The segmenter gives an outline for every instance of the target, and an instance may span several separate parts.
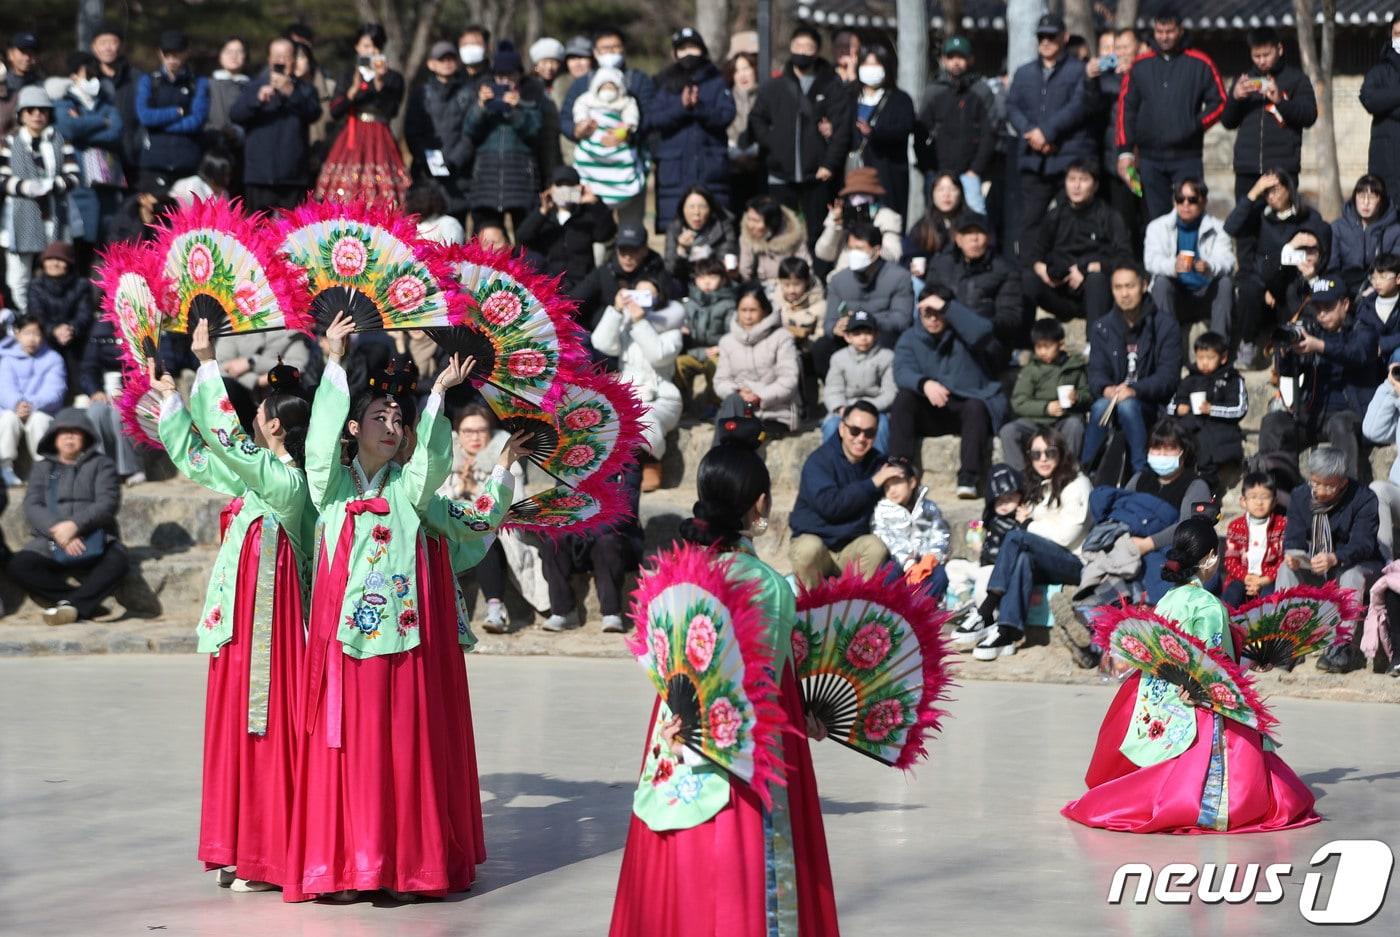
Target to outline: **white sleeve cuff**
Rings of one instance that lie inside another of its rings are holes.
[[[513,478],[509,469],[498,464],[494,467],[490,477],[490,481],[500,484],[505,484],[509,479],[512,483],[513,488]]]
[[[178,392],[162,399],[159,414],[159,419],[162,423],[169,415],[184,409],[184,403]]]
[[[342,364],[338,361],[327,359],[323,372],[322,379],[330,382],[333,387],[340,391],[346,396],[350,396],[347,374]]]
[[[423,411],[423,415],[430,418],[434,418],[441,414],[443,409],[443,395],[437,392],[432,392],[427,399]]]
[[[222,381],[222,373],[216,359],[211,361],[203,362],[197,370],[191,394],[195,393],[203,384],[212,381]]]

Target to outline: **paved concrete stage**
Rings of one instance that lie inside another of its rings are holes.
[[[471,672],[490,857],[472,893],[447,901],[398,906],[380,896],[348,906],[282,904],[277,894],[238,895],[217,888],[196,862],[204,660],[195,656],[0,660],[0,933],[25,937],[144,934],[363,937],[374,935],[601,935],[606,932],[649,702],[648,685],[630,661],[538,658],[473,658]],[[1318,794],[1327,822],[1297,832],[1237,837],[1139,837],[1081,829],[1058,816],[1060,804],[1077,794],[1109,688],[977,683],[959,687],[945,735],[931,746],[934,758],[910,778],[833,745],[814,746],[843,931],[847,935],[1175,935],[1191,933],[1247,937],[1315,933],[1296,910],[1303,874],[1314,849],[1331,839],[1378,838],[1400,848],[1400,738],[1394,705],[1278,700],[1286,757]],[[1105,899],[1114,869],[1125,862],[1293,863],[1285,900],[1273,905],[1109,907]],[[1388,905],[1356,934],[1400,932],[1400,881],[1393,881]]]

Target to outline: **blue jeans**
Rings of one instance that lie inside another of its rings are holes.
[[[917,589],[935,599],[941,603],[949,588],[949,578],[943,564],[940,563],[925,580],[918,584]],[[895,563],[891,562],[886,567],[885,585],[897,586],[904,581],[904,574]]]
[[[988,591],[1003,594],[998,609],[998,624],[1023,631],[1033,589],[1036,584],[1079,584],[1083,564],[1072,552],[1047,539],[1018,528],[1006,533],[987,587]]]
[[[1147,471],[1147,450],[1148,420],[1153,414],[1153,408],[1146,407],[1136,396],[1120,400],[1114,409],[1113,420],[1124,436],[1133,472]],[[1085,431],[1081,461],[1085,464],[1092,464],[1105,442],[1107,431],[1100,423],[1110,404],[1109,399],[1101,397],[1092,404]]]
[[[876,449],[883,453],[888,453],[889,429],[888,414],[882,413],[878,417],[877,433],[874,445]],[[837,428],[841,418],[840,414],[834,412],[828,414],[823,420],[821,427],[821,436],[823,443],[837,432]]]

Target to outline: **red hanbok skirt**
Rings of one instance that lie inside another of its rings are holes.
[[[293,798],[295,753],[301,726],[299,686],[305,647],[299,575],[295,554],[285,531],[278,531],[267,722],[263,736],[248,733],[250,655],[262,528],[260,519],[249,526],[240,553],[233,638],[210,658],[206,700],[201,822],[198,857],[209,869],[233,866],[239,878],[282,884]]]
[[[1088,826],[1133,833],[1180,833],[1191,834],[1221,832],[1198,825],[1213,746],[1215,715],[1208,709],[1196,709],[1197,728],[1195,742],[1179,756],[1148,767],[1139,767],[1119,751],[1133,717],[1141,674],[1135,674],[1122,684],[1104,719],[1085,779],[1090,791],[1061,809],[1064,816]],[[1309,825],[1322,819],[1313,811],[1315,799],[1308,787],[1276,753],[1264,751],[1260,732],[1226,718],[1223,722],[1228,833],[1276,831]]]
[[[422,605],[420,645],[404,653],[361,659],[345,656],[337,636],[342,595],[315,595],[310,627],[309,654],[320,641],[329,657],[340,657],[341,747],[328,745],[327,691],[335,660],[327,660],[326,675],[313,686],[308,676],[304,699],[317,714],[302,736],[288,865],[292,882],[284,887],[284,901],[300,901],[335,891],[388,889],[436,896],[467,890],[474,881],[476,865],[486,859],[465,663],[458,641],[456,607],[447,552],[434,542],[418,553],[417,570]],[[332,577],[323,551],[317,582],[344,581]]]
[[[361,204],[367,207],[398,208],[411,182],[398,147],[387,124],[379,121],[363,121],[352,115],[328,152],[317,181],[314,196],[319,200]]]
[[[764,937],[768,936],[764,812],[758,796],[748,785],[733,780],[729,805],[709,820],[691,829],[656,832],[632,814],[609,935],[615,937]],[[805,729],[805,720],[794,671],[789,665],[781,683],[782,703],[792,726],[803,727],[799,734],[783,733],[783,748],[797,887],[799,930],[802,937],[838,937],[837,915],[822,816]],[[650,722],[646,744],[650,744]]]

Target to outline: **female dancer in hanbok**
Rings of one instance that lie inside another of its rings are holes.
[[[683,539],[714,551],[715,562],[732,561],[729,574],[759,582],[759,600],[779,679],[779,696],[790,730],[779,737],[786,786],[770,785],[772,809],[765,809],[755,789],[697,756],[688,756],[677,740],[680,717],[670,718],[659,699],[653,708],[610,930],[611,937],[772,937],[835,937],[838,928],[826,841],[807,739],[807,726],[791,657],[791,634],[796,616],[794,591],[780,574],[757,558],[748,533],[766,530],[771,501],[769,473],[756,451],[756,433],[752,439],[726,438],[705,456],[699,467],[695,516],[681,525]]]
[[[198,856],[209,869],[219,869],[218,884],[239,891],[261,891],[282,884],[293,795],[293,766],[300,721],[299,677],[304,656],[303,565],[313,539],[315,516],[300,467],[310,407],[299,394],[299,376],[294,369],[280,365],[267,374],[271,391],[258,408],[251,439],[239,422],[213,355],[206,322],[193,335],[193,350],[201,362],[188,412],[168,374],[153,383],[164,399],[158,431],[172,461],[191,480],[234,498],[224,513],[223,541],[211,572],[205,607],[197,630],[199,651],[211,654],[206,697],[202,808]]]
[[[1085,780],[1091,790],[1062,809],[1063,815],[1086,825],[1125,832],[1158,833],[1260,832],[1287,829],[1318,822],[1312,792],[1275,752],[1273,742],[1258,731],[1206,708],[1195,708],[1173,683],[1135,673],[1121,687],[1104,720]],[[1237,660],[1226,607],[1202,587],[1219,565],[1219,541],[1210,519],[1193,516],[1178,527],[1162,575],[1176,584],[1157,605],[1155,611],[1198,639]]]
[[[402,900],[417,894],[440,895],[469,888],[482,855],[479,808],[460,770],[469,756],[470,728],[459,691],[465,690],[453,592],[433,581],[420,512],[429,512],[435,491],[451,468],[450,429],[441,415],[442,393],[466,379],[473,362],[455,359],[439,374],[420,420],[413,454],[403,466],[394,461],[413,413],[413,397],[393,395],[383,383],[352,404],[342,361],[354,322],[341,313],[326,331],[327,365],[312,410],[307,447],[307,477],[321,523],[304,684],[304,726],[284,899],[294,901],[324,895],[350,900],[361,890],[384,889]],[[504,467],[486,486],[501,507],[483,522],[489,530],[476,531],[443,507],[444,526],[460,537],[486,534],[509,506],[511,485]],[[340,438],[347,421],[358,452],[348,465],[342,464]]]

